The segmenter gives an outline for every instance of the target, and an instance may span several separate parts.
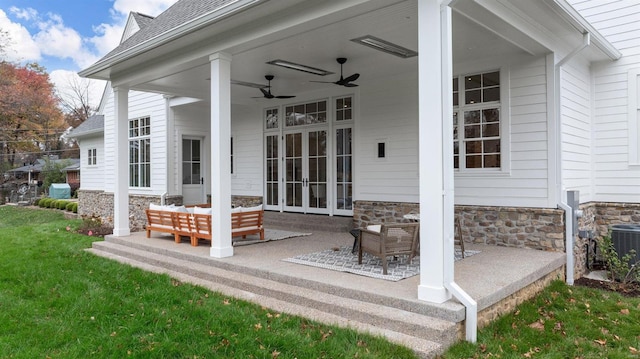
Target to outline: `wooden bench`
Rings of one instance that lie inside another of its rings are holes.
[[[242,236],[244,239],[248,235],[259,234],[260,240],[264,240],[264,229],[263,222],[264,210],[255,210],[251,211],[231,212],[232,237]],[[194,214],[193,219],[194,229],[191,241],[192,245],[197,246],[199,239],[211,240],[211,216],[204,214]]]
[[[155,231],[174,235],[175,243],[181,243],[181,237],[189,237],[192,246],[197,246],[199,239],[212,240],[211,214],[190,213],[178,211],[172,211],[161,209],[146,209],[147,223],[146,228],[146,235],[149,239],[151,231]],[[259,210],[239,211],[231,213],[232,237],[242,236],[244,239],[248,235],[255,234],[259,234],[260,240],[264,240],[264,231],[263,222],[264,210]]]

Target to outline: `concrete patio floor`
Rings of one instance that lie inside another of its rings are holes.
[[[409,305],[413,311],[429,314],[438,313],[440,317],[459,322],[464,318],[464,307],[454,298],[440,305],[417,300],[417,291],[420,280],[419,275],[395,282],[282,261],[294,256],[342,246],[352,246],[353,238],[349,233],[315,232],[310,235],[281,240],[234,247],[234,256],[220,259],[210,257],[208,242],[195,247],[191,246],[188,240],[184,240],[179,244],[175,243],[172,236],[154,232],[147,239],[144,232],[134,232],[130,236],[106,238],[123,244],[152,251],[158,253],[168,253],[180,258],[191,258],[199,263],[230,267],[265,278],[291,283],[303,282],[337,293],[344,291],[364,296],[368,293],[372,295],[386,297],[386,302],[398,302],[400,307]],[[564,266],[566,254],[528,249],[512,248],[466,243],[464,249],[479,250],[480,253],[455,262],[455,282],[478,302],[479,312],[514,294]]]

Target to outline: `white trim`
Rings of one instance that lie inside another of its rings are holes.
[[[629,151],[629,165],[640,166],[640,146],[638,142],[640,141],[640,68],[635,68],[628,71],[628,113],[629,135],[628,141]]]

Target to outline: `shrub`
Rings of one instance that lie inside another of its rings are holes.
[[[78,213],[78,204],[77,202],[73,202],[72,205],[72,209],[70,210],[74,213]]]
[[[54,200],[50,198],[45,198],[41,200],[40,206],[44,208],[50,208],[51,202]]]
[[[61,210],[63,210],[65,209],[67,204],[71,202],[63,200],[58,200],[57,203],[57,208]]]
[[[600,252],[605,262],[610,278],[621,283],[621,285],[626,286],[631,284],[640,282],[640,262],[633,262],[636,252],[633,248],[621,258],[615,249],[609,232],[609,235],[603,237],[599,242]]]
[[[68,202],[65,207],[65,210],[68,211],[72,211],[73,206],[75,202]]]

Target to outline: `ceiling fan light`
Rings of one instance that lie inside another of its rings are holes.
[[[321,69],[308,66],[291,62],[284,60],[278,59],[276,60],[268,61],[267,64],[278,66],[299,71],[305,72],[321,76],[325,76],[334,73],[332,72]]]
[[[394,55],[403,58],[408,58],[413,57],[418,55],[417,52],[401,46],[376,37],[369,35],[367,35],[362,37],[351,39],[351,41],[370,47],[374,49]]]

